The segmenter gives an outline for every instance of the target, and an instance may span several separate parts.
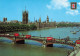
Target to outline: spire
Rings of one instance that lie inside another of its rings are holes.
[[[25,12],[26,10],[26,4],[25,6]]]
[[[52,18],[51,21],[52,23]]]
[[[37,18],[36,21],[37,23]]]
[[[49,23],[49,18],[47,14],[47,23]]]
[[[35,21],[35,16],[34,18],[34,23]]]
[[[48,19],[48,14],[47,17]]]
[[[41,24],[41,18],[40,16],[39,21]]]

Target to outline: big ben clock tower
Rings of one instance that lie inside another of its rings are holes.
[[[28,24],[28,11],[25,10],[23,13],[22,17],[23,15],[23,17],[22,20],[23,18],[22,23],[24,24]]]

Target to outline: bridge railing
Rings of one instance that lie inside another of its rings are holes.
[[[61,39],[53,39],[49,41],[48,42],[46,37],[43,37],[33,36],[32,35],[30,39],[32,40],[43,41],[45,40],[46,42],[57,43],[70,45],[74,45],[75,47],[75,43],[67,43],[69,42]],[[14,35],[10,35],[9,33],[9,35],[5,34],[0,34],[0,37],[11,37],[12,38],[13,37],[14,39]],[[17,37],[15,38],[26,39],[25,37],[27,36],[21,36],[23,35]]]

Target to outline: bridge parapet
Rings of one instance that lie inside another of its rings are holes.
[[[45,37],[43,37],[31,36],[31,38],[24,38],[27,36],[17,36],[15,41],[18,41],[22,39],[23,41],[23,39],[26,40],[26,39],[31,40],[37,41],[43,44],[45,44],[42,42],[46,42],[45,45],[57,43],[62,44],[66,44],[72,46],[76,46],[74,45],[76,44],[71,41],[66,41],[63,39],[54,39],[54,38],[51,40],[47,40],[47,38]],[[0,33],[0,37],[5,37],[9,38],[9,39],[14,41],[15,36],[13,35],[1,34]]]

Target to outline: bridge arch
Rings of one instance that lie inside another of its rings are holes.
[[[25,40],[25,44],[29,44],[33,45],[42,46],[43,44],[37,41],[33,40]]]
[[[11,40],[10,39],[6,37],[7,38],[3,37],[0,37],[0,42],[4,42],[11,43],[13,41]]]
[[[54,42],[53,47],[57,47],[62,48],[74,49],[74,47],[70,45],[64,44],[59,44],[55,43]]]
[[[48,44],[45,46],[49,47],[53,47],[53,44]]]

